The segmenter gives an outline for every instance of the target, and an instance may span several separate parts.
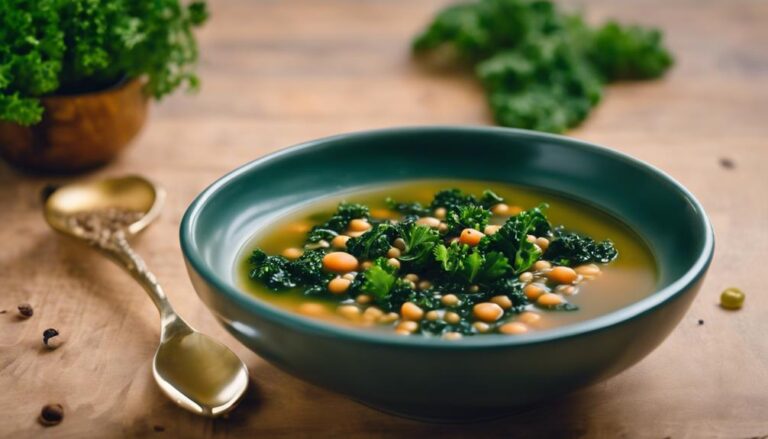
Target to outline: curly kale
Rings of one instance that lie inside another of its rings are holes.
[[[555,230],[555,239],[551,241],[544,256],[548,260],[557,265],[572,266],[588,263],[599,263],[604,264],[612,261],[618,256],[618,252],[610,240],[605,240],[598,243],[590,237],[571,232],[564,231],[561,227]]]
[[[431,209],[444,208],[447,210],[453,210],[458,209],[469,203],[475,204],[479,203],[477,199],[474,195],[465,193],[458,189],[455,188],[451,189],[442,190],[436,193],[430,205]]]
[[[282,256],[270,256],[261,250],[255,249],[249,259],[250,268],[249,275],[251,279],[258,280],[265,284],[269,289],[278,290],[293,288],[297,286],[297,282],[289,268],[291,262],[286,258]]]
[[[398,258],[400,261],[409,263],[414,267],[424,266],[431,259],[433,249],[440,241],[439,233],[435,230],[422,225],[413,224],[409,224],[400,227],[400,236],[405,243],[405,247]]]
[[[624,79],[646,79],[661,76],[672,64],[673,58],[664,46],[659,30],[633,26],[623,26],[612,20],[597,28],[590,27],[579,14],[563,13],[551,0],[477,0],[444,8],[413,42],[413,50],[419,54],[432,53],[448,45],[457,55],[455,61],[472,65],[485,89],[488,101],[497,124],[554,132],[561,132],[582,122],[601,98],[604,83]]]
[[[325,253],[320,250],[307,250],[301,257],[294,261],[289,260],[282,256],[269,256],[260,249],[256,249],[252,253],[249,260],[250,267],[249,278],[261,281],[269,288],[276,291],[294,288],[300,285],[304,287],[306,294],[317,294],[327,290],[326,285],[333,276],[323,271],[322,260]]]
[[[455,233],[459,233],[466,228],[470,228],[482,231],[488,223],[491,213],[488,209],[476,204],[464,204],[466,205],[452,207],[447,213],[445,222],[450,230]]]
[[[369,219],[369,210],[367,206],[357,203],[347,203],[343,202],[338,205],[337,210],[326,222],[315,226],[311,229],[308,235],[308,242],[315,243],[324,240],[329,241],[346,229],[349,223],[353,219]]]
[[[512,271],[507,258],[500,252],[491,251],[486,253],[476,249],[472,249],[466,245],[455,242],[448,246],[441,244],[435,247],[434,253],[435,259],[439,262],[443,272],[448,276],[465,284],[483,283],[492,281]]]
[[[431,210],[427,207],[423,206],[420,202],[398,202],[393,199],[389,197],[384,200],[388,208],[396,212],[406,215],[428,216],[432,214]]]
[[[545,213],[547,205],[543,204],[509,217],[495,232],[484,236],[475,247],[462,242],[460,236],[464,228],[483,229],[492,217],[491,207],[505,201],[492,191],[485,191],[480,197],[454,189],[439,191],[430,204],[388,202],[391,209],[398,209],[403,216],[397,219],[384,219],[371,218],[367,207],[361,204],[342,203],[330,218],[313,228],[307,239],[308,245],[320,237],[332,237],[345,232],[352,218],[365,218],[373,225],[368,231],[346,241],[346,252],[355,257],[366,269],[359,272],[354,268],[344,276],[351,281],[345,291],[329,291],[329,282],[338,275],[324,270],[323,259],[331,250],[327,246],[305,245],[303,255],[293,260],[280,256],[269,256],[257,248],[250,257],[250,277],[275,291],[295,290],[340,304],[354,298],[360,307],[369,302],[378,312],[399,312],[405,303],[409,302],[419,307],[425,316],[418,321],[418,331],[425,334],[442,335],[449,332],[470,335],[478,333],[472,308],[477,304],[491,301],[498,302],[499,296],[508,298],[511,306],[503,308],[505,314],[520,313],[532,304],[523,292],[524,283],[519,279],[520,273],[530,270],[535,261],[546,260],[554,264],[571,266],[590,262],[607,263],[616,258],[618,253],[610,241],[597,242],[590,237],[552,227]],[[416,212],[423,216],[430,215],[437,207],[446,209],[447,230],[439,230],[416,223]],[[564,299],[561,304],[547,308],[567,312],[578,308]],[[532,237],[547,237],[549,244],[544,255]],[[457,295],[458,303],[445,306],[442,301],[447,294]],[[489,322],[491,332],[508,319],[500,319],[498,323]],[[547,282],[539,272],[535,282]],[[316,216],[312,220],[321,221],[328,216]],[[504,218],[495,215],[495,222]],[[361,295],[369,296],[359,301]]]
[[[537,246],[527,240],[527,235],[544,236],[550,232],[551,226],[543,211],[547,207],[546,203],[509,218],[505,224],[494,234],[483,238],[479,247],[484,250],[493,250],[501,252],[510,259],[515,273],[519,273],[528,269],[540,258],[541,252]]]
[[[349,239],[346,244],[347,248],[347,252],[362,260],[371,260],[385,256],[397,234],[397,227],[387,223],[380,223],[375,225],[365,233],[358,237]]]
[[[368,294],[373,298],[374,302],[383,307],[387,308],[391,308],[391,300],[392,290],[398,282],[398,278],[395,274],[395,268],[386,263],[386,259],[377,259],[373,265],[360,275],[361,283],[359,288],[361,292]]]
[[[0,119],[28,126],[40,121],[44,112],[39,97],[52,93],[75,93],[92,90],[111,85],[124,78],[146,78],[146,93],[158,99],[185,85],[192,90],[199,84],[193,68],[198,56],[196,42],[191,31],[208,19],[204,1],[195,1],[185,5],[179,0],[134,1],[128,0],[4,0],[0,6]]]

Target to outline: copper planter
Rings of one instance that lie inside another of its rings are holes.
[[[44,109],[43,119],[39,123],[27,127],[0,120],[0,155],[12,165],[28,170],[61,173],[73,173],[97,167],[108,162],[117,156],[139,132],[145,121],[147,113],[148,99],[143,90],[142,80],[135,79],[120,83],[108,89],[76,95],[54,95],[41,98]]]

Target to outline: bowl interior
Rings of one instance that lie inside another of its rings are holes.
[[[710,225],[700,205],[687,190],[657,169],[615,151],[559,136],[507,129],[456,127],[429,127],[384,130],[343,135],[311,142],[287,149],[250,163],[228,174],[203,192],[188,210],[181,229],[182,247],[186,257],[205,279],[231,294],[247,295],[238,290],[234,268],[240,249],[252,236],[255,229],[301,204],[356,187],[420,178],[448,178],[496,181],[555,191],[592,204],[618,217],[645,239],[656,259],[659,270],[659,291],[624,310],[623,317],[650,309],[671,297],[703,270],[711,257],[713,241]],[[254,302],[258,300],[249,296],[243,300]]]

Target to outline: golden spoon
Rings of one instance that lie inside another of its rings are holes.
[[[127,239],[137,234],[158,217],[165,197],[165,191],[137,175],[120,178],[111,178],[93,182],[70,184],[56,189],[45,202],[44,213],[47,222],[55,230],[85,241],[129,272],[144,288],[158,309],[161,317],[161,341],[153,360],[153,374],[162,391],[180,406],[197,414],[208,416],[218,416],[231,410],[244,394],[248,384],[248,371],[242,361],[226,346],[193,329],[174,311],[161,287],[142,259],[130,248]]]

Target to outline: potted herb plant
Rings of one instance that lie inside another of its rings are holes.
[[[149,98],[159,99],[180,87],[197,88],[198,80],[193,70],[197,57],[197,45],[192,31],[207,19],[205,1],[183,2],[179,0],[3,0],[0,4],[0,154],[11,164],[33,170],[60,172],[75,172],[104,164],[116,156],[138,132],[144,123]]]

